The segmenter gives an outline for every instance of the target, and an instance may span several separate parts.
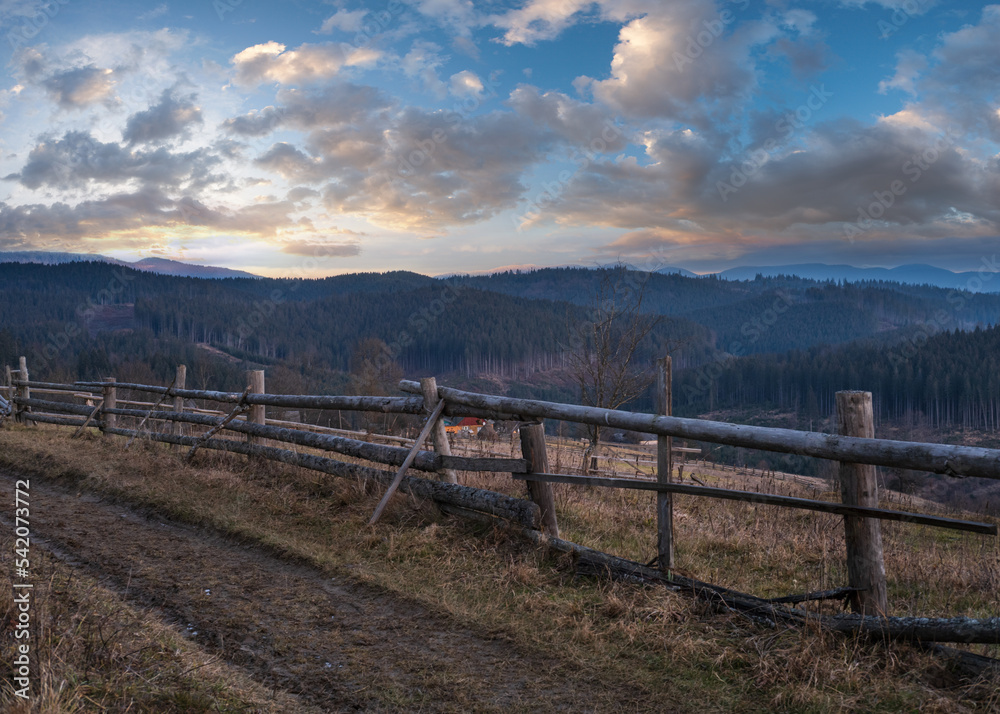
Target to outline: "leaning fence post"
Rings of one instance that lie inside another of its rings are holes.
[[[444,422],[439,417],[432,429],[434,451],[441,455],[448,456],[452,454]],[[432,413],[439,400],[435,377],[428,377],[420,379],[420,384],[426,410]],[[452,469],[440,469],[439,474],[439,479],[450,483],[458,483],[456,471]]]
[[[852,593],[850,600],[853,610],[869,615],[887,616],[888,612],[886,580],[879,520],[872,518],[844,516],[847,557],[848,585],[862,590]],[[868,438],[874,438],[874,424],[871,392],[861,391],[842,391],[836,393],[838,431],[840,435]],[[879,507],[875,466],[841,462],[839,472],[842,500],[844,504],[874,507]]]
[[[519,429],[522,457],[528,460],[529,478],[531,473],[547,473],[549,468],[546,447],[544,428],[542,422],[533,424],[522,424]],[[554,494],[551,483],[527,480],[527,484],[532,501],[539,506],[541,513],[541,525],[544,532],[551,537],[560,537],[556,518]]]
[[[177,365],[174,382],[175,389],[184,389],[186,385],[186,365]],[[174,435],[181,436],[184,432],[184,426],[183,422],[175,421],[171,423],[170,432]],[[180,414],[184,412],[184,399],[177,395],[174,399],[173,412]],[[177,445],[177,449],[184,448],[180,445]]]
[[[107,434],[106,430],[116,428],[117,424],[117,415],[113,414],[108,414],[107,410],[116,408],[116,378],[112,377],[104,378],[103,395],[103,405],[101,409],[101,430]]]
[[[250,394],[261,394],[265,393],[265,374],[264,370],[247,370],[247,385]],[[253,423],[262,425],[266,425],[266,418],[265,405],[251,405],[247,421]],[[261,439],[248,435],[247,440],[248,444],[256,444],[260,443]]]
[[[657,525],[658,529],[657,548],[657,561],[662,572],[674,568],[673,508],[672,493],[658,492],[657,497]],[[656,393],[658,414],[668,416],[672,415],[672,358],[668,356],[658,360],[657,389]],[[657,440],[657,483],[670,483],[672,479],[672,437],[658,435]]]

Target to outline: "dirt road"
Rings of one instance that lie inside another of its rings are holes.
[[[240,545],[210,533],[145,515],[87,494],[68,493],[31,476],[33,547],[45,548],[74,567],[82,568],[128,600],[151,608],[205,647],[268,687],[293,693],[329,711],[591,711],[598,691],[606,697],[609,691],[580,672],[554,678],[551,673],[569,668],[536,654],[517,652],[509,643],[468,629],[413,602],[282,559],[250,545]],[[635,711],[637,692],[621,691],[621,703]],[[0,471],[3,489],[13,489],[14,473]]]

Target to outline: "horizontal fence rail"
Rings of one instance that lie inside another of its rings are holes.
[[[114,383],[115,388],[192,399],[199,399],[234,404],[242,401],[250,405],[335,410],[377,412],[421,415],[425,414],[423,398],[359,396],[325,396],[303,395],[249,394],[203,390],[197,390],[161,387],[129,383]],[[77,382],[78,386],[100,389],[108,385],[98,382]]]
[[[547,418],[768,451],[796,454],[844,462],[910,469],[948,475],[1000,479],[1000,450],[972,447],[854,437],[777,428],[740,425],[697,419],[644,414],[542,401],[502,397],[439,387],[440,397],[451,403],[509,419]],[[419,392],[419,383],[402,380],[399,389],[410,393]]]
[[[545,482],[610,487],[701,496],[767,505],[783,506],[838,515],[850,515],[905,522],[989,535],[998,535],[997,525],[877,508],[854,506],[803,498],[721,488],[629,479],[541,473],[533,473],[529,475],[514,474],[514,478],[520,480],[528,479]]]
[[[359,440],[283,427],[263,425],[235,419],[224,426],[229,430],[253,436],[336,452],[353,457],[395,466],[401,465],[409,452],[407,448],[376,444]],[[524,459],[483,458],[455,456],[444,456],[430,451],[420,451],[411,465],[419,470],[437,471],[443,468],[451,468],[459,470],[524,473],[528,470]],[[209,426],[219,426],[220,420],[211,416],[165,411],[149,411],[115,408],[103,410],[108,414],[144,418],[159,421],[174,421]]]

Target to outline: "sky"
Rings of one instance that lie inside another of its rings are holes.
[[[628,263],[648,269],[671,265],[706,273],[735,266],[814,262],[889,267],[920,262],[958,271],[996,264],[1000,224],[1000,5],[928,0],[596,0],[412,0],[300,2],[249,0],[143,3],[114,0],[0,0],[0,62],[0,251],[38,250],[97,253],[127,260],[162,257],[283,277],[404,269],[434,275],[512,267]]]

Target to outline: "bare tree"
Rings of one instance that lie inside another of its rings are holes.
[[[403,370],[396,361],[389,347],[383,340],[373,337],[367,337],[359,340],[355,345],[350,357],[351,388],[356,394],[371,396],[384,396],[392,393],[403,375]],[[361,413],[361,427],[369,433],[379,429],[384,433],[391,433],[398,421],[398,415],[371,413]]]
[[[595,295],[589,319],[577,327],[576,348],[568,355],[569,368],[580,390],[583,405],[615,409],[639,397],[656,378],[651,362],[640,361],[643,344],[663,318],[643,311],[643,303],[650,274],[631,270],[620,264],[610,269],[605,269]],[[589,442],[584,454],[584,469],[588,474],[593,467],[591,460],[599,444],[602,427],[589,424],[587,428]]]

